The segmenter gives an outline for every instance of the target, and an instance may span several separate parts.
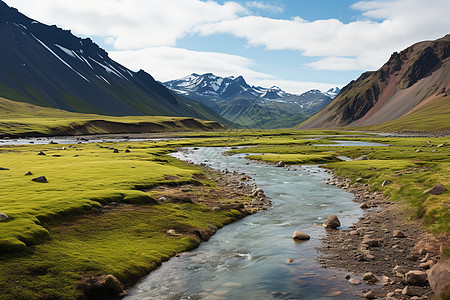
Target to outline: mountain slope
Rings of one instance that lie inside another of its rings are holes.
[[[312,90],[300,95],[289,94],[275,86],[268,88],[248,85],[242,76],[219,77],[211,73],[201,75],[192,74],[183,78],[162,83],[170,89],[181,95],[185,95],[201,103],[210,107],[221,116],[228,120],[244,127],[263,128],[283,128],[292,127],[305,120],[325,106],[330,103],[339,91],[339,88],[334,88],[325,93],[323,93],[318,90]]]
[[[448,95],[450,91],[450,34],[435,41],[427,41],[418,43],[398,53],[393,53],[388,62],[375,72],[367,72],[363,74],[355,81],[350,82],[340,93],[334,101],[312,118],[298,127],[300,129],[325,127],[361,126],[374,125],[395,120],[413,111],[416,107],[436,100]]]
[[[82,39],[74,36],[68,31],[40,23],[27,17],[0,1],[0,66],[0,96],[13,100],[75,112],[94,113],[119,116],[124,115],[155,115],[186,116],[224,121],[211,110],[183,97],[175,95],[157,82],[145,71],[133,72],[108,57],[108,54],[89,39]]]

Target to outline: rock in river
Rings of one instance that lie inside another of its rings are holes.
[[[341,224],[337,216],[335,215],[330,215],[327,219],[323,225],[326,228],[332,228],[334,229],[340,226],[341,226]]]
[[[309,235],[304,233],[300,231],[295,231],[293,235],[293,239],[296,240],[309,240],[310,238],[310,236]]]

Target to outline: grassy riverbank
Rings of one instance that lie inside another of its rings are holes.
[[[450,195],[448,191],[436,197],[422,192],[439,182],[450,188],[450,138],[379,138],[366,135],[359,137],[345,137],[345,132],[323,131],[259,131],[255,130],[189,134],[190,139],[154,142],[110,143],[97,144],[0,146],[0,167],[10,170],[0,170],[0,212],[9,215],[9,219],[0,222],[0,299],[74,299],[84,297],[77,287],[88,273],[93,276],[112,274],[125,285],[129,285],[175,254],[197,246],[200,240],[193,232],[213,230],[241,217],[239,212],[231,208],[214,210],[208,204],[211,195],[217,195],[213,204],[250,201],[248,196],[231,197],[228,193],[219,193],[220,186],[205,176],[200,168],[180,162],[166,155],[177,147],[188,146],[254,146],[236,149],[230,152],[254,153],[248,157],[273,163],[281,160],[289,164],[327,163],[341,175],[362,183],[368,183],[375,190],[381,191],[393,200],[404,204],[413,219],[424,223],[428,230],[445,235],[450,234],[449,221]],[[181,201],[173,203],[162,203],[156,200],[162,195],[148,190],[161,185],[180,185],[189,184],[197,201]],[[385,143],[390,146],[370,147],[315,146],[331,143],[335,140],[356,140]],[[339,161],[338,156],[356,158],[366,154],[369,160]],[[46,176],[48,183],[30,181],[37,176]],[[391,185],[381,186],[384,180],[391,180]],[[342,135],[333,139],[330,134]],[[41,151],[47,155],[37,155]],[[25,175],[30,170],[33,175]]]

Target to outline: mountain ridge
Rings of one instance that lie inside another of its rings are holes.
[[[259,86],[249,85],[242,76],[233,76],[223,77],[217,76],[211,73],[206,73],[201,75],[194,73],[182,78],[169,81],[162,83],[168,88],[175,92],[189,97],[201,103],[210,107],[221,116],[228,120],[244,127],[261,128],[285,128],[292,127],[305,120],[332,101],[332,100],[340,91],[338,87],[332,88],[324,93],[318,90],[311,90],[300,95],[291,94],[284,91],[280,88],[276,86],[269,88]]]
[[[0,41],[0,63],[2,67],[0,71],[0,96],[16,101],[26,102],[46,107],[52,107],[74,112],[91,113],[116,116],[131,115],[151,115],[184,116],[226,122],[211,109],[187,98],[174,94],[156,81],[152,76],[142,70],[135,72],[128,69],[110,58],[107,53],[89,38],[80,38],[73,35],[70,31],[38,22],[22,14],[17,10],[0,1],[0,33],[2,37]]]
[[[405,49],[399,53],[394,52],[386,63],[378,71],[365,72],[356,80],[352,81],[344,87],[334,101],[310,119],[300,125],[298,129],[329,127],[345,127],[370,126],[392,121],[404,116],[412,112],[428,102],[444,97],[450,93],[450,34],[433,41],[425,41],[417,43]]]

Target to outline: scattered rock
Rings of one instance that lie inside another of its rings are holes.
[[[448,191],[447,190],[443,184],[439,183],[433,187],[424,191],[423,194],[428,193],[434,195],[439,195],[446,191]]]
[[[179,236],[181,234],[179,234],[173,229],[169,229],[168,231],[167,229],[167,234],[175,236]]]
[[[420,263],[419,267],[425,269],[431,269],[434,265],[434,261],[432,260],[427,261],[422,263]]]
[[[384,275],[382,277],[382,284],[385,285],[389,285],[391,281],[392,280],[388,277]]]
[[[406,237],[404,233],[402,231],[398,230],[394,230],[393,233],[393,237],[398,238],[404,238]]]
[[[388,180],[384,180],[381,186],[384,186],[382,187],[392,184],[392,181]]]
[[[429,283],[435,294],[441,297],[440,299],[444,299],[450,295],[450,258],[446,258],[445,260],[440,261],[435,265],[428,271],[428,279]]]
[[[66,150],[66,147],[62,147],[62,148],[59,149],[61,150]]]
[[[361,204],[360,207],[362,209],[367,209],[370,207],[366,204],[368,203],[365,203],[365,202]]]
[[[406,286],[402,291],[402,295],[413,296],[415,296],[416,295],[413,290],[410,286]]]
[[[418,149],[417,148],[415,152],[417,153],[424,152],[422,150]]]
[[[220,207],[213,207],[212,210],[215,211],[220,211],[221,210]]]
[[[285,165],[286,164],[282,161],[280,161],[276,163],[275,167],[284,167]]]
[[[361,284],[361,281],[357,279],[353,278],[352,278],[348,280],[351,284],[356,285],[357,285]]]
[[[125,153],[130,153],[130,151],[131,150],[127,149],[126,148]]]
[[[381,243],[380,242],[378,239],[367,237],[369,236],[365,236],[362,241],[362,244],[364,244],[368,246],[369,247],[379,247]]]
[[[38,176],[40,177],[36,177],[31,180],[32,181],[42,183],[47,183],[48,181],[45,176]]]
[[[0,170],[10,170],[8,168],[0,167]]]
[[[29,171],[24,175],[27,176],[32,175],[34,174],[30,171]]]
[[[405,281],[408,285],[412,285],[421,286],[425,285],[429,282],[427,280],[427,276],[425,272],[417,270],[413,270],[408,272],[405,274]]]
[[[95,277],[91,275],[84,275],[80,283],[77,288],[85,295],[87,299],[119,299],[123,298],[126,294],[121,283],[115,276],[111,275],[103,275]]]
[[[438,148],[443,147],[446,145],[444,144],[441,144],[437,145]]]
[[[309,240],[310,238],[310,236],[309,235],[304,233],[300,231],[295,231],[293,235],[293,239],[296,240]]]
[[[326,228],[330,228],[335,229],[340,226],[341,226],[341,224],[337,216],[335,215],[330,215],[327,219],[323,225]]]
[[[398,265],[396,265],[393,269],[392,271],[395,276],[399,277],[403,277],[406,272],[406,270],[402,267]]]
[[[367,283],[368,284],[374,284],[379,281],[378,280],[372,272],[368,272],[363,275],[363,281]]]
[[[115,149],[114,148],[113,153],[119,153],[119,150],[117,149]]]
[[[356,160],[354,161],[364,160],[368,160],[369,159],[368,156],[364,155],[361,156],[357,158],[353,160]]]
[[[288,259],[287,259],[286,263],[290,264],[294,262],[294,259],[290,258]]]
[[[46,154],[42,151],[41,151],[36,155],[41,155],[45,156]]]
[[[372,293],[374,292],[370,290],[364,294],[364,298],[369,299],[376,299],[376,297],[374,293]]]
[[[0,221],[1,221],[5,220],[9,218],[9,216],[4,213],[0,213]]]

